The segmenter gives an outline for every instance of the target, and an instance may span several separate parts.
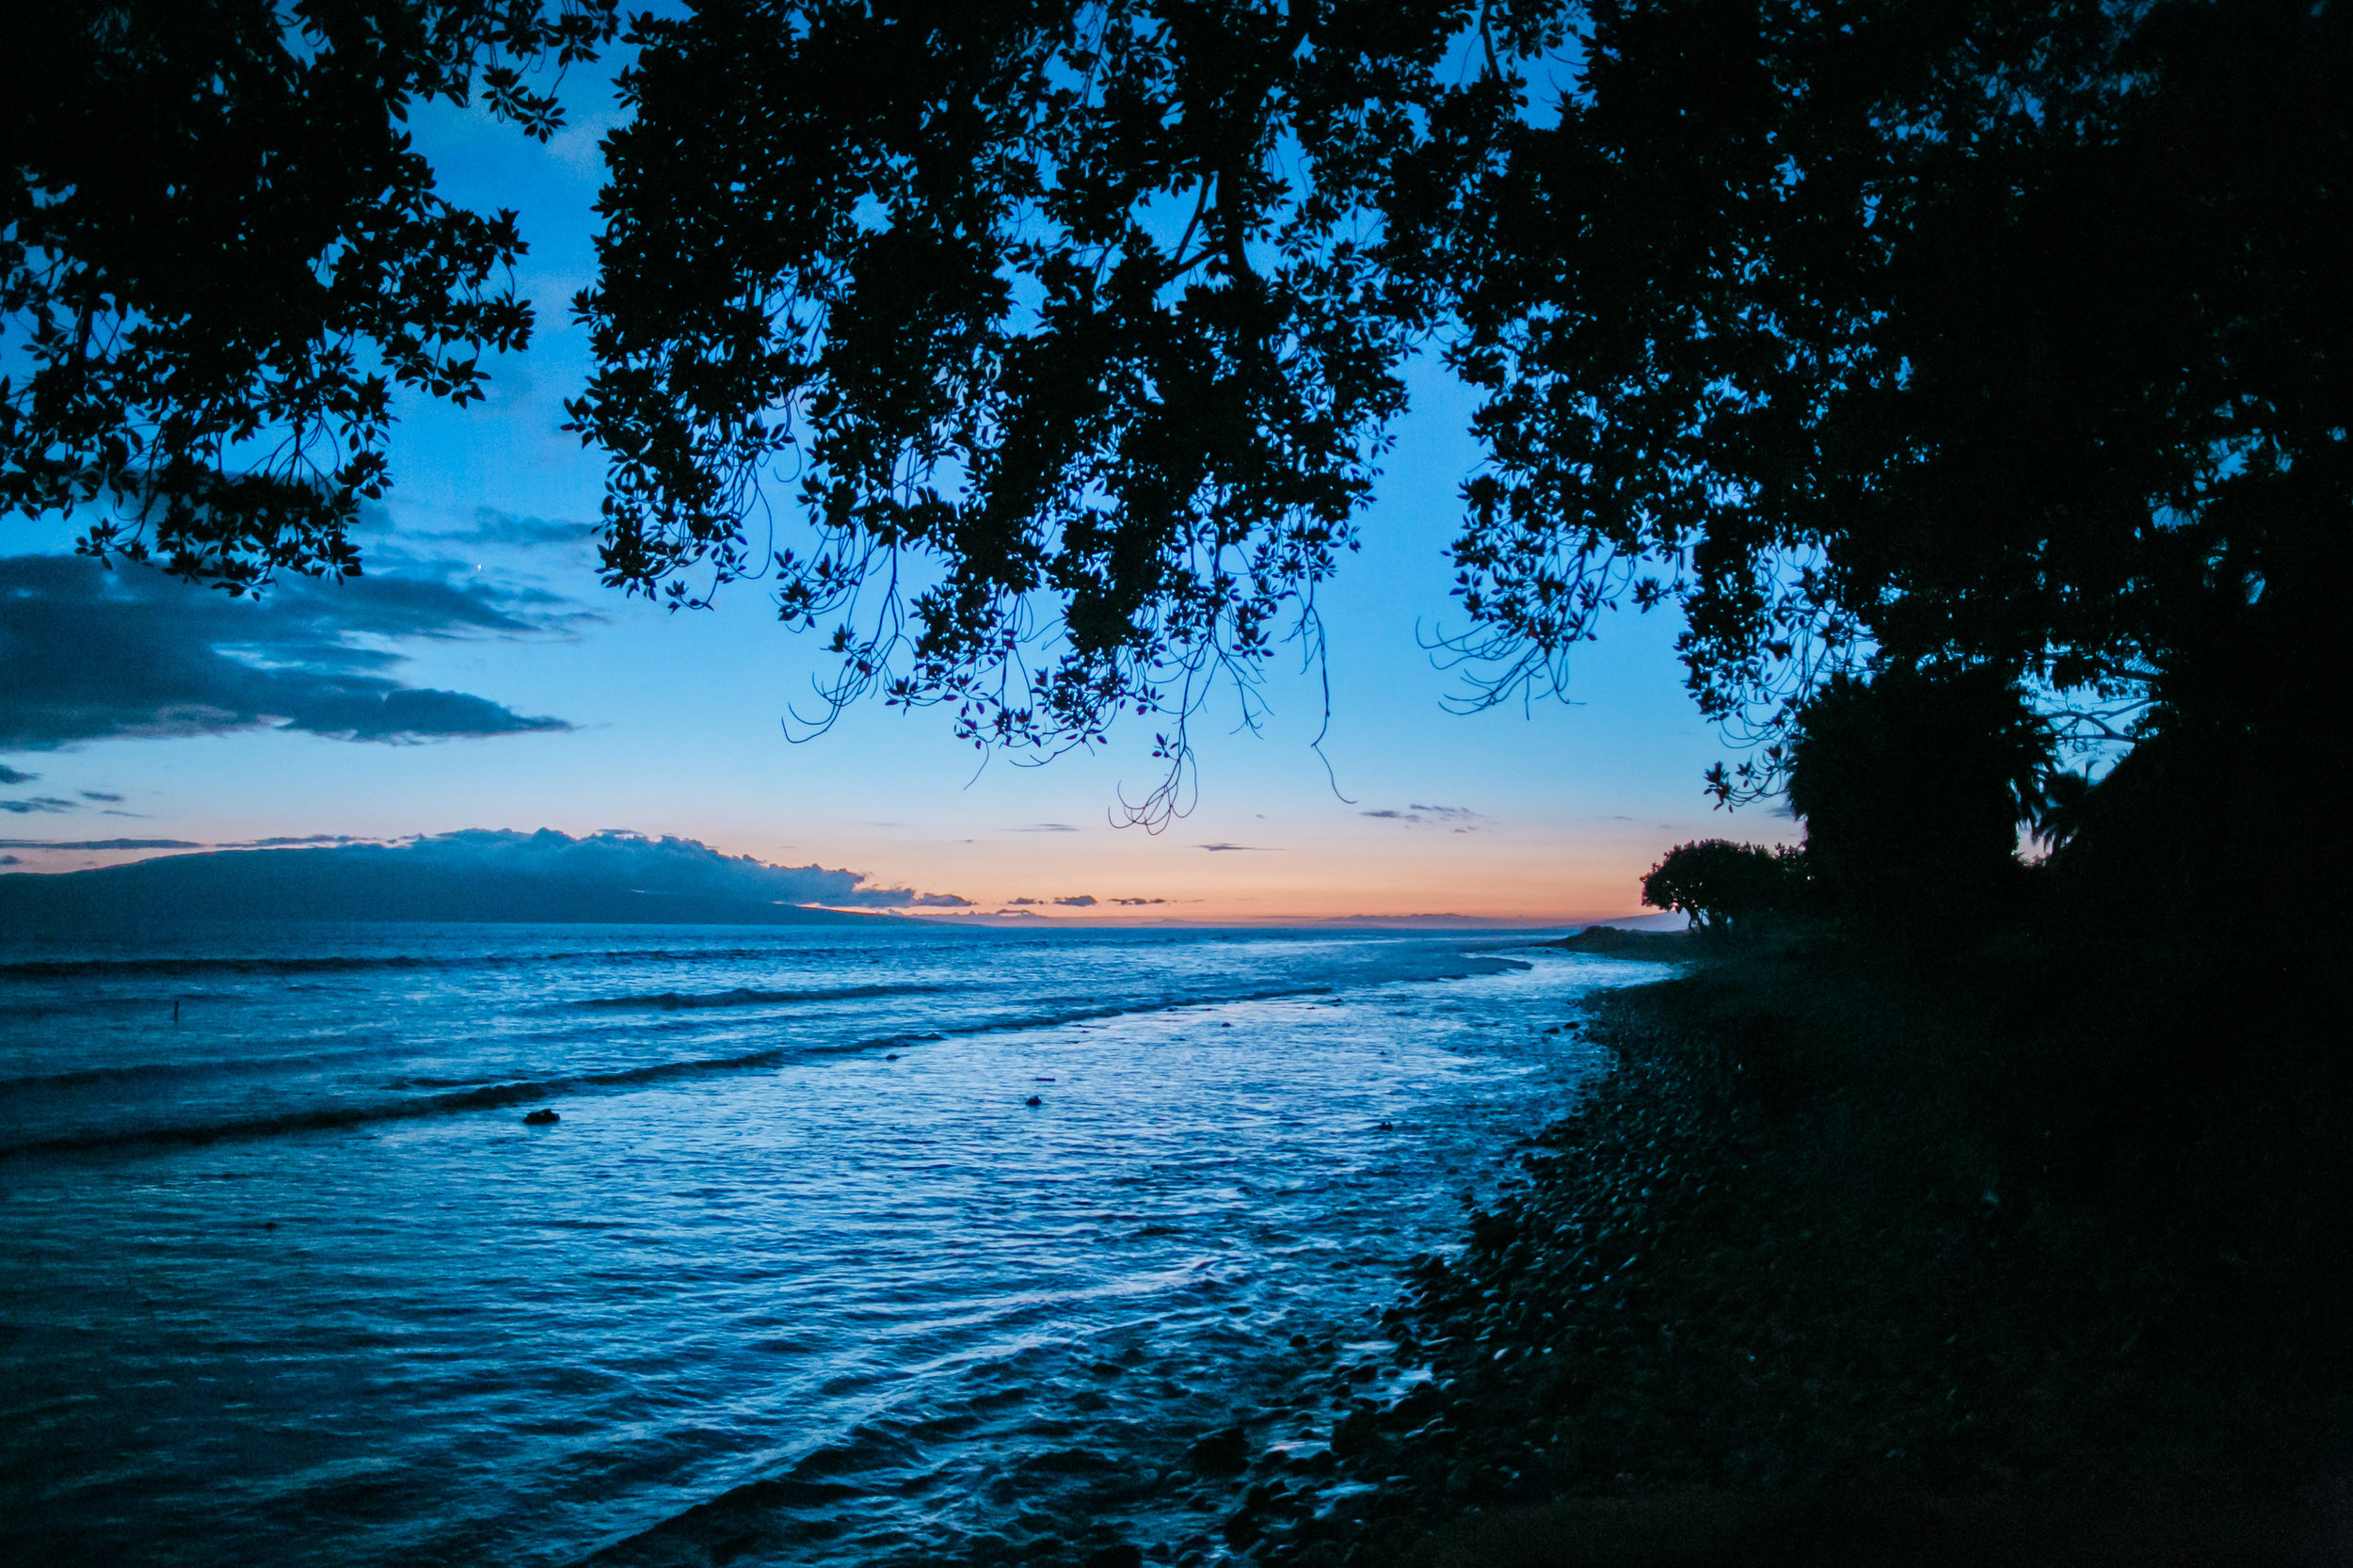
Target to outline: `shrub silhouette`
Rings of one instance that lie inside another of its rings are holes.
[[[1788,805],[1806,823],[1808,857],[1817,888],[1834,912],[1865,921],[1960,923],[1995,915],[2021,884],[2017,830],[2038,819],[2055,747],[2047,726],[2032,712],[2015,685],[1997,671],[1980,667],[1941,671],[1896,667],[1868,681],[1838,675],[1806,707],[1791,760]]]

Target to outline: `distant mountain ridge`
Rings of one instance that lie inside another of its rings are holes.
[[[867,888],[862,873],[818,867],[775,867],[746,856],[727,856],[695,840],[602,833],[580,840],[546,829],[532,834],[473,830],[391,845],[238,850],[168,856],[71,873],[0,873],[0,935],[22,937],[135,924],[208,920],[689,923],[693,924],[872,925],[894,917],[810,905],[841,904],[888,909],[951,901],[904,889]]]

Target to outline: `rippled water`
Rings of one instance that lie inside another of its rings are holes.
[[[1205,1527],[1222,1494],[1180,1463],[1202,1432],[1242,1422],[1249,1444],[1313,1452],[1371,1352],[1403,1258],[1453,1240],[1462,1199],[1598,1064],[1564,1022],[1584,992],[1657,970],[1500,941],[1392,935],[383,927],[220,934],[164,952],[0,952],[0,1509],[37,1560],[128,1562],[904,1562],[1064,1556],[1127,1540],[1157,1560],[1214,1560],[1225,1547]]]

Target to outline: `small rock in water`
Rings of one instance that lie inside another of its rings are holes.
[[[895,1061],[900,1059],[898,1053],[888,1053],[885,1058],[886,1061]]]
[[[528,1125],[553,1125],[560,1121],[560,1115],[552,1109],[542,1108],[529,1112],[522,1120]]]
[[[1393,1123],[1386,1121],[1383,1121],[1378,1126],[1378,1130],[1385,1131],[1390,1131],[1394,1130]]]
[[[1245,1427],[1234,1425],[1209,1432],[1191,1445],[1187,1451],[1187,1459],[1195,1470],[1211,1475],[1238,1474],[1249,1467],[1249,1448]]]
[[[1032,1107],[1038,1107],[1042,1105],[1042,1096],[1032,1094],[1024,1100],[1025,1105]]]

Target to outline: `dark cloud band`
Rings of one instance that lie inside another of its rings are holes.
[[[190,850],[208,847],[199,842],[166,839],[127,839],[64,840],[50,840],[9,839],[0,840],[0,848],[62,851]]]
[[[568,729],[561,718],[523,715],[483,696],[408,686],[385,672],[400,659],[381,645],[403,639],[545,635],[558,624],[481,586],[425,578],[363,578],[338,582],[285,581],[257,603],[205,592],[134,564],[45,555],[0,557],[0,664],[10,675],[0,686],[0,749],[37,750],[105,738],[191,736],[268,727],[350,740],[408,742]]]

